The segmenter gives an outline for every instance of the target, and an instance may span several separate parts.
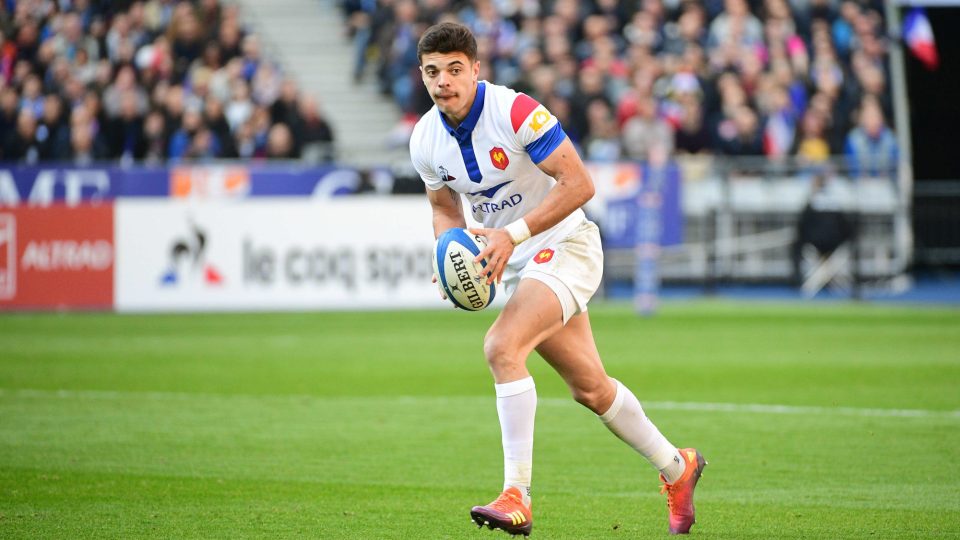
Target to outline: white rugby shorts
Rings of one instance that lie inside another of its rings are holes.
[[[561,304],[564,324],[573,316],[587,310],[587,304],[600,285],[603,267],[603,255],[599,230],[596,224],[585,219],[569,236],[562,240],[545,246],[539,251],[517,272],[506,272],[504,282],[507,292],[512,294],[522,279],[535,279],[545,284],[555,293]]]

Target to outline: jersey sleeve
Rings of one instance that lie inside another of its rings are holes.
[[[420,137],[420,130],[414,130],[410,140],[410,149],[411,161],[415,169],[428,189],[435,191],[443,187],[443,182],[432,168],[429,163],[428,159],[424,155],[422,135]]]
[[[534,163],[538,164],[548,157],[563,141],[566,135],[557,119],[540,103],[523,93],[517,93],[514,99],[510,111],[511,127],[518,143],[525,148]]]

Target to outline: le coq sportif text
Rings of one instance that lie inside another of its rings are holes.
[[[270,285],[281,281],[293,286],[336,287],[355,289],[361,279],[366,286],[392,288],[411,281],[417,283],[429,282],[432,275],[432,252],[430,248],[378,247],[356,248],[352,246],[327,247],[321,246],[291,246],[280,248],[268,245],[257,245],[251,238],[243,241],[243,279],[245,284]]]

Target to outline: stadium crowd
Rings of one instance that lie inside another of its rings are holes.
[[[551,0],[478,0],[470,3],[445,0],[344,0],[343,7],[355,48],[355,79],[365,76],[367,58],[376,58],[375,70],[382,93],[393,97],[412,123],[432,105],[419,80],[416,41],[428,25],[443,20],[457,20],[470,26],[478,37],[481,78],[514,87],[543,103],[560,119],[567,133],[589,160],[645,159],[653,149],[692,154],[708,153],[736,156],[796,157],[801,163],[820,164],[833,155],[847,155],[851,167],[862,173],[886,173],[897,161],[897,141],[886,121],[892,114],[882,2],[878,0]]]
[[[6,0],[0,3],[0,160],[12,162],[64,161],[83,164],[98,160],[157,163],[220,158],[297,158],[306,153],[323,158],[334,136],[315,99],[300,92],[294,80],[263,54],[258,36],[243,27],[238,6],[214,0],[180,1],[166,0],[124,1],[90,0]]]
[[[478,36],[483,78],[529,93],[557,115],[586,158],[593,160],[645,159],[654,148],[677,153],[780,157],[793,156],[805,163],[821,163],[833,155],[847,155],[854,170],[877,175],[896,164],[897,141],[887,122],[892,117],[882,4],[879,0],[524,0],[342,0],[355,49],[355,78],[361,79],[371,58],[381,90],[403,109],[409,126],[432,105],[419,79],[416,43],[427,25],[452,18],[467,23]],[[258,36],[244,28],[237,5],[218,1],[6,0],[0,3],[0,161],[15,162],[108,160],[158,162],[220,158],[329,158],[334,135],[313,97],[303,94],[278,65],[264,57]]]

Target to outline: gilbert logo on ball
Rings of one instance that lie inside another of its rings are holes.
[[[472,235],[464,228],[453,228],[441,234],[436,243],[433,264],[439,283],[447,297],[459,308],[472,311],[484,309],[494,300],[496,289],[495,284],[487,284],[487,277],[483,271],[487,264],[486,259],[477,264],[473,261],[486,245],[483,237]]]

